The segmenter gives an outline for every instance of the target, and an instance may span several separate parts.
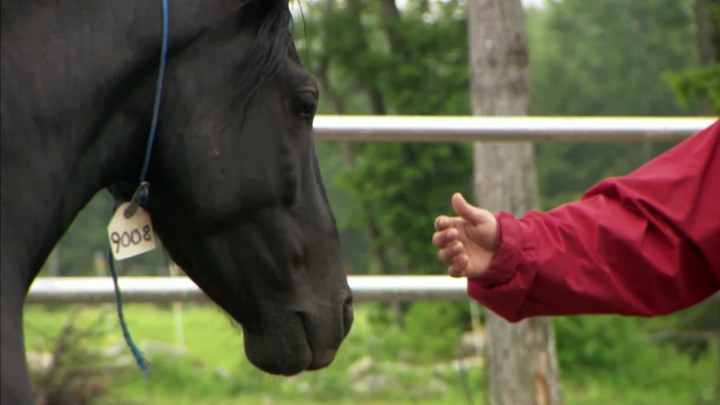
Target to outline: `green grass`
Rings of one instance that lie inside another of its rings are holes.
[[[185,343],[188,353],[202,358],[204,362],[221,367],[234,368],[244,360],[241,330],[232,324],[229,319],[212,306],[193,306],[185,305],[182,310]],[[161,307],[134,304],[125,306],[125,317],[135,341],[142,346],[150,341],[173,347],[176,343],[174,312],[171,307]],[[52,310],[39,306],[27,306],[24,323],[32,328],[27,330],[26,343],[30,345],[42,343],[37,330],[43,330],[51,336],[56,336],[65,320],[65,309],[70,307],[63,307]],[[90,307],[83,310],[81,316],[82,321],[86,322],[98,316],[104,311],[108,313],[108,344],[118,344],[122,342],[122,334],[119,328],[114,306]]]
[[[411,365],[412,359],[401,363],[396,349],[405,341],[402,333],[391,328],[379,330],[371,325],[368,307],[360,304],[356,310],[356,320],[353,330],[332,365],[325,369],[291,378],[269,376],[256,370],[244,357],[241,330],[218,310],[211,306],[185,305],[182,310],[186,355],[177,356],[170,352],[146,352],[153,366],[148,380],[144,381],[141,373],[132,367],[111,383],[113,387],[106,403],[113,404],[201,405],[246,404],[274,405],[338,404],[387,405],[414,405],[467,404],[461,376],[449,366],[438,372],[425,357]],[[646,375],[626,377],[621,370],[615,373],[593,369],[562,371],[563,396],[566,404],[673,405],[678,404],[703,405],[713,403],[711,388],[717,372],[719,351],[716,346],[712,352],[696,364],[691,364],[687,357],[670,348],[656,348],[651,360],[664,365]],[[126,318],[135,339],[144,350],[157,341],[171,349],[176,343],[174,314],[171,306],[126,305]],[[48,350],[49,343],[59,332],[71,307],[63,306],[50,307],[31,305],[25,310],[26,343],[29,350]],[[354,382],[347,374],[348,367],[367,355],[381,359],[367,375],[382,372],[392,377],[392,383],[371,393],[353,393],[351,387]],[[79,323],[87,325],[105,311],[107,319],[99,324],[108,328],[102,345],[123,345],[113,306],[87,307],[82,311]],[[476,405],[482,404],[484,395],[483,369],[470,370],[470,380]],[[446,391],[433,391],[428,388],[437,383],[444,384]],[[430,340],[438,338],[434,333],[424,333],[422,338]],[[703,398],[711,398],[705,402],[699,402]]]
[[[125,317],[135,340],[146,353],[153,366],[147,382],[139,371],[128,373],[113,383],[116,387],[109,399],[111,403],[164,404],[220,404],[229,403],[305,405],[322,402],[337,404],[370,404],[383,405],[465,403],[464,394],[459,382],[447,394],[429,396],[422,398],[408,391],[416,379],[428,380],[433,372],[429,370],[408,376],[399,375],[397,385],[377,394],[352,397],[346,372],[347,367],[374,348],[373,343],[366,338],[372,334],[368,327],[367,312],[358,311],[353,332],[332,365],[326,369],[290,378],[270,376],[257,370],[245,359],[242,342],[242,331],[215,307],[200,305],[185,305],[182,310],[186,355],[175,359],[171,353],[149,353],[146,349],[150,343],[156,347],[158,342],[171,349],[176,344],[174,312],[171,306],[160,307],[149,305],[127,305],[125,309]],[[30,305],[26,310],[25,319],[27,349],[36,351],[47,350],[49,342],[57,336],[71,307],[59,306],[52,308]],[[107,345],[123,345],[122,335],[112,306],[84,308],[78,319],[79,325],[87,325],[106,313],[108,332],[103,343]],[[442,377],[451,383],[454,375]]]

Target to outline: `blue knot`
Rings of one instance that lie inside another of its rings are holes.
[[[133,198],[139,205],[144,206],[147,204],[149,197],[150,192],[149,189],[149,182],[143,181],[140,185]]]
[[[150,183],[146,181],[142,181],[136,190],[131,198],[129,206],[126,208],[123,214],[126,219],[130,218],[134,215],[137,210],[139,206],[145,206],[149,198],[149,191]]]

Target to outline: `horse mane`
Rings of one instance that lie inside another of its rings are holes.
[[[257,0],[243,7],[242,14],[248,12],[257,20],[251,21],[241,17],[240,24],[257,24],[257,35],[254,43],[247,53],[243,63],[239,67],[238,91],[235,97],[235,102],[242,106],[250,100],[257,89],[267,80],[274,76],[284,59],[289,54],[292,59],[299,63],[299,57],[294,45],[292,33],[293,19],[287,0]]]

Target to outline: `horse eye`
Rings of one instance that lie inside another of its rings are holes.
[[[314,116],[316,111],[317,103],[315,95],[311,92],[305,91],[295,95],[293,98],[292,103],[293,112],[301,118],[310,121]]]

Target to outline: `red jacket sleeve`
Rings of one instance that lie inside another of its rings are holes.
[[[545,213],[531,212],[519,219],[505,212],[497,215],[500,232],[499,247],[486,273],[479,278],[468,280],[468,294],[510,322],[537,315],[561,315],[587,313],[609,313],[646,316],[666,314],[695,304],[720,290],[720,120],[711,126],[687,139],[628,175],[604,180],[588,191],[579,201],[563,205]]]

